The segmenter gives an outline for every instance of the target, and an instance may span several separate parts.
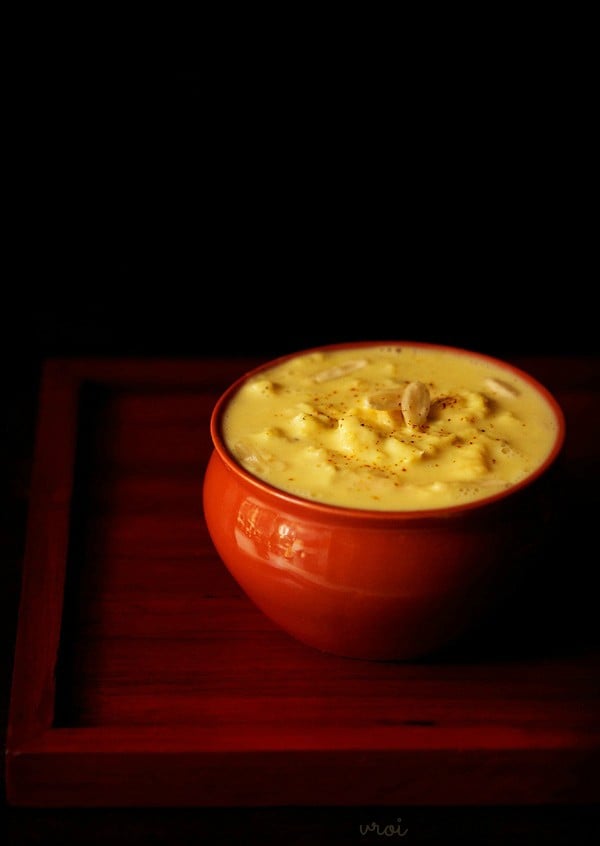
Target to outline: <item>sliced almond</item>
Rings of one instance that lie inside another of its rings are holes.
[[[497,378],[489,378],[484,381],[487,388],[497,395],[507,398],[513,398],[518,396],[518,391],[511,385]]]
[[[367,360],[362,359],[351,360],[339,365],[317,372],[313,378],[315,382],[319,383],[328,381],[339,378],[363,367],[367,364]]]
[[[267,472],[268,457],[263,453],[249,444],[245,441],[238,441],[233,446],[233,452],[238,461],[246,467],[251,472],[258,475],[263,475]]]
[[[403,392],[404,388],[400,386],[397,388],[387,389],[376,392],[366,397],[366,404],[368,408],[379,410],[386,410],[400,409],[401,405]]]
[[[404,418],[407,424],[412,427],[419,427],[425,423],[429,413],[431,402],[429,391],[426,385],[419,381],[409,382],[402,395],[401,407]]]

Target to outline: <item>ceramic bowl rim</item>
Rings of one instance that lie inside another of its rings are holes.
[[[219,396],[212,410],[210,420],[210,432],[213,448],[229,470],[245,482],[247,486],[287,507],[292,507],[321,518],[345,518],[357,522],[395,523],[409,521],[420,521],[464,515],[474,512],[484,511],[489,507],[513,498],[517,493],[528,488],[554,465],[563,449],[566,438],[566,421],[563,409],[554,395],[535,377],[511,362],[486,353],[458,346],[434,342],[396,339],[392,340],[353,340],[309,347],[268,359],[237,377]],[[343,349],[360,349],[380,346],[415,347],[463,355],[483,361],[516,375],[535,389],[548,404],[556,420],[557,426],[555,442],[544,461],[522,480],[499,492],[467,502],[438,508],[381,510],[336,505],[305,498],[274,486],[247,471],[228,450],[221,432],[221,423],[224,412],[231,398],[246,381],[262,372],[299,356]]]

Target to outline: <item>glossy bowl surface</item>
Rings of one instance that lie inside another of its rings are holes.
[[[566,435],[564,415],[556,399],[537,380],[512,365],[479,353],[439,345],[400,340],[347,343],[309,349],[271,360],[238,378],[218,399],[211,417],[212,452],[203,481],[203,508],[209,534],[224,564],[254,604],[278,626],[303,643],[326,652],[368,660],[414,660],[446,647],[480,621],[542,533],[546,518],[543,486],[561,453]],[[372,511],[327,505],[288,494],[256,478],[239,465],[226,448],[221,431],[221,418],[229,400],[245,380],[265,369],[303,353],[322,350],[383,345],[425,346],[485,359],[518,374],[541,392],[557,417],[556,443],[544,463],[526,479],[495,496],[446,508],[423,511]]]

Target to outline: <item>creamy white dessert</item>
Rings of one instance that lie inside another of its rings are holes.
[[[223,415],[222,432],[229,451],[247,471],[281,490],[322,503],[371,510],[418,510],[446,507],[486,497],[513,486],[534,472],[547,458],[556,442],[558,421],[550,403],[532,381],[490,359],[446,348],[404,345],[376,345],[300,354],[260,372],[243,383],[230,401]]]

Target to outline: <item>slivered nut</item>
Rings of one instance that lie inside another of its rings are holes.
[[[237,442],[233,448],[234,454],[238,461],[242,464],[251,472],[258,475],[264,475],[268,468],[268,461],[265,460],[265,456],[260,454],[258,450],[251,449],[248,445],[243,442]]]
[[[328,381],[339,378],[363,367],[367,364],[367,360],[362,359],[351,360],[343,364],[331,367],[316,373],[313,378],[315,382],[319,383]]]
[[[514,387],[499,379],[495,378],[489,378],[485,380],[485,384],[493,393],[506,398],[513,398],[518,396],[518,392]]]
[[[233,452],[238,461],[244,465],[250,472],[256,475],[263,476],[267,473],[269,466],[274,470],[280,471],[285,469],[286,465],[283,461],[276,459],[268,452],[253,447],[244,441],[238,441],[233,447]]]
[[[409,382],[402,395],[401,407],[404,418],[407,424],[412,427],[418,427],[424,424],[427,419],[429,412],[431,403],[429,391],[426,385],[419,381]]]
[[[401,387],[378,391],[366,397],[366,407],[377,410],[388,410],[399,409],[401,406],[403,391]]]

